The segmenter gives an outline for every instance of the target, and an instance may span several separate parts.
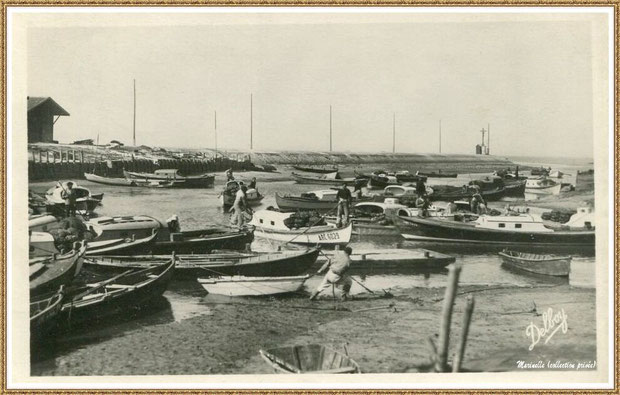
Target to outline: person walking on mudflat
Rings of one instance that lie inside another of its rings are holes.
[[[333,258],[328,260],[317,272],[319,274],[328,269],[328,270],[322,282],[312,294],[309,300],[315,300],[318,295],[323,291],[333,287],[339,288],[342,293],[341,299],[346,300],[348,297],[352,284],[352,280],[350,276],[346,274],[352,262],[350,256],[353,248],[346,246],[343,251],[336,251]]]

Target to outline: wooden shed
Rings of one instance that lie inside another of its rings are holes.
[[[28,112],[27,116],[28,120],[28,143],[45,142],[54,142],[53,130],[53,126],[60,116],[69,116],[70,114],[59,105],[50,97],[28,97]]]

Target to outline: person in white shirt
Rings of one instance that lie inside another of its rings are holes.
[[[244,213],[247,207],[246,196],[247,187],[245,185],[241,185],[240,189],[236,193],[235,200],[231,209],[233,213],[233,222],[236,226],[241,227],[244,225],[245,221]]]

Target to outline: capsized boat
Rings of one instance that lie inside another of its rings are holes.
[[[79,214],[88,215],[92,213],[98,205],[100,205],[103,194],[98,194],[97,197],[92,195],[89,189],[79,186],[76,182],[72,182],[73,184],[72,188],[74,191],[76,198],[76,210]],[[62,196],[64,191],[68,189],[67,183],[71,181],[66,181],[61,183],[58,183],[53,187],[47,190],[46,195],[47,205],[53,209],[63,211],[65,207],[65,200]]]
[[[233,296],[257,296],[272,295],[296,292],[302,288],[305,282],[310,276],[304,275],[302,276],[256,277],[234,276],[228,277],[198,278],[198,281],[205,290],[210,294]]]
[[[542,275],[561,276],[568,276],[570,272],[570,265],[572,258],[571,256],[563,256],[527,253],[512,251],[506,249],[498,253],[502,258],[503,262],[506,267]]]
[[[68,293],[62,306],[61,312],[65,321],[71,324],[99,320],[115,314],[125,312],[130,308],[141,306],[163,294],[172,278],[174,272],[175,260],[174,256],[164,264],[152,265],[143,269],[129,269],[120,274],[104,277],[99,280],[71,289]]]
[[[57,291],[31,298],[30,303],[30,333],[31,343],[36,342],[43,339],[47,333],[51,331],[56,326],[58,317],[61,311],[64,294],[64,286],[61,286]]]
[[[301,374],[305,373],[322,374],[361,373],[361,369],[357,363],[347,355],[336,351],[320,344],[302,345],[286,346],[264,350],[264,349],[259,350],[261,357],[278,373],[286,373]]]
[[[223,207],[231,207],[234,203],[236,196],[236,194],[240,187],[238,180],[232,180],[227,182],[226,186],[224,188],[219,197],[221,203]],[[258,190],[254,188],[248,188],[246,191],[246,201],[249,206],[255,206],[259,205],[264,198],[264,196],[258,192]]]
[[[293,250],[263,253],[230,251],[207,254],[177,255],[177,264],[175,270],[175,277],[190,278],[213,276],[249,276],[253,277],[260,276],[266,277],[287,276],[295,276],[300,275],[308,271],[316,261],[320,250],[316,248],[310,248],[305,250]],[[139,256],[97,256],[85,258],[85,265],[90,268],[109,271],[123,271],[129,268],[142,268],[168,260],[170,256],[160,255],[143,255]]]
[[[135,180],[124,178],[117,178],[100,176],[93,173],[89,173],[85,172],[84,177],[89,181],[97,183],[106,185],[121,186],[135,186],[137,185]]]
[[[182,175],[178,169],[159,169],[152,173],[146,173],[126,171],[123,172],[126,178],[131,180],[135,180],[139,182],[149,182],[153,180],[172,182],[171,186],[183,188],[208,188],[213,187],[215,176],[207,173],[196,175]]]
[[[284,213],[273,210],[261,210],[255,212],[250,224],[256,227],[255,232],[256,236],[286,243],[304,244],[307,245],[345,245],[350,241],[352,230],[352,223],[340,228],[330,224],[326,225],[308,226],[294,228],[294,221],[289,220],[296,213]]]
[[[83,257],[86,251],[86,243],[76,242],[73,249],[65,254],[34,258],[29,260],[29,265],[30,273],[29,277],[30,287],[30,295],[34,296],[43,294],[58,290],[61,286],[69,284],[80,271],[83,263]]]
[[[595,242],[595,232],[593,228],[587,229],[553,228],[546,226],[540,217],[529,214],[518,214],[514,215],[501,215],[497,216],[481,215],[473,221],[465,222],[443,220],[431,217],[427,218],[398,216],[399,221],[397,224],[404,238],[408,240],[440,242],[490,244],[520,244],[548,246],[576,246],[593,247]]]

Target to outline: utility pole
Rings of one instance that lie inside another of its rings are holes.
[[[393,115],[393,153],[395,153],[395,112]]]
[[[133,133],[133,145],[135,148],[136,144],[136,81],[134,78],[133,83]]]
[[[487,134],[487,139],[488,143],[487,144],[487,155],[490,154],[490,123],[488,123]]]
[[[439,153],[441,153],[442,149],[442,145],[441,124],[441,120],[440,118],[439,125]]]
[[[332,151],[332,105],[330,105],[330,120],[329,124],[330,130],[330,140],[329,149],[331,153]]]
[[[217,158],[218,151],[217,150],[217,111],[214,111],[214,125],[215,143],[215,157]]]
[[[253,94],[251,94],[250,99],[250,150],[254,149],[253,148]]]

